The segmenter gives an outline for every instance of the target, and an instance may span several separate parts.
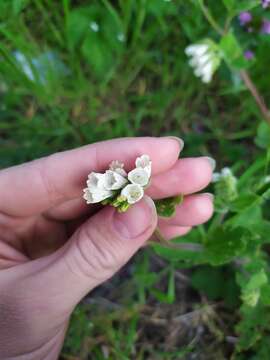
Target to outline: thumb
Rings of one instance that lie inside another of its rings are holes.
[[[126,263],[137,250],[144,245],[146,241],[152,234],[157,224],[157,218],[155,206],[151,198],[145,196],[142,200],[131,207],[124,213],[119,213],[114,207],[106,207],[92,217],[86,222],[75,232],[70,240],[66,245],[64,249],[60,249],[57,260],[52,262],[49,268],[46,269],[47,279],[46,283],[51,282],[49,289],[57,289],[58,294],[65,294],[65,301],[69,302],[68,306],[74,306],[85,295],[92,289],[109,278]]]

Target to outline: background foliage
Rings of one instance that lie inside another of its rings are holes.
[[[177,250],[156,245],[139,254],[120,274],[86,298],[75,311],[63,351],[62,359],[269,359],[270,344],[269,221],[269,181],[268,172],[270,135],[268,110],[258,107],[254,98],[259,93],[263,94],[266,103],[270,102],[269,86],[270,34],[261,30],[262,22],[270,18],[270,10],[263,8],[259,0],[188,0],[102,0],[96,1],[0,0],[0,166],[5,167],[57,151],[113,137],[149,135],[154,136],[176,135],[185,139],[185,156],[209,155],[217,159],[219,171],[225,166],[231,168],[209,190],[216,193],[216,213],[211,222],[176,241]],[[194,76],[184,51],[187,46],[209,39],[215,44],[220,63],[212,82],[206,85]],[[249,28],[240,24],[238,17],[242,11],[252,11],[252,21]],[[244,57],[247,50],[252,51],[252,59]],[[253,81],[250,87],[247,81],[246,74]]]

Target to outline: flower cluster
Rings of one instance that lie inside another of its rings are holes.
[[[245,12],[241,12],[238,18],[240,24],[247,32],[251,33],[256,32],[254,33],[270,34],[270,21],[267,19],[263,17],[259,16],[253,16],[250,12],[246,11]],[[270,4],[270,0],[266,1],[268,2],[265,1],[263,7],[267,8]]]
[[[217,172],[213,174],[212,181],[214,183],[216,199],[215,205],[218,212],[226,212],[230,203],[236,199],[238,195],[237,184],[237,179],[234,175],[231,169],[225,166],[219,173]]]
[[[259,34],[268,35],[270,34],[270,20],[259,14],[253,14],[249,11],[244,11],[239,14],[238,18],[240,26],[247,32],[252,33],[254,37],[255,36]],[[254,53],[251,49],[247,49],[244,53],[244,55],[245,59],[249,61],[254,59],[255,58],[255,54]],[[270,0],[262,0],[261,5],[262,3],[262,7],[266,9],[270,6]]]
[[[193,67],[195,75],[201,78],[202,82],[209,83],[212,79],[214,73],[218,67],[220,63],[220,57],[217,51],[215,44],[209,41],[205,41],[207,42],[189,45],[185,50],[186,55],[190,57],[189,66]]]
[[[128,173],[124,170],[124,164],[118,161],[114,161],[110,164],[109,169],[104,172],[106,173],[100,173],[92,172],[88,175],[87,186],[83,191],[84,193],[83,198],[86,200],[87,204],[99,203],[112,205],[122,212],[127,210],[129,206],[141,200],[144,195],[144,189],[149,185],[151,174],[151,161],[148,155],[143,155],[137,158],[135,163],[136,167]]]

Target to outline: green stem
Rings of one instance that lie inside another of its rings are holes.
[[[151,241],[150,241],[147,243],[154,244],[156,239],[160,244],[161,244],[168,248],[170,248],[179,250],[192,251],[197,252],[201,252],[205,249],[204,248],[201,244],[193,243],[180,243],[176,244],[169,241],[164,238],[158,226],[154,232],[154,236],[155,238],[153,242]]]
[[[215,20],[209,10],[207,6],[206,7],[203,0],[200,0],[198,1],[201,9],[205,17],[211,25],[216,31],[216,32],[222,36],[223,36],[224,32],[224,31],[220,26]]]

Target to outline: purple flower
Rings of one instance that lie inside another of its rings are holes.
[[[263,19],[262,27],[261,28],[261,32],[264,34],[270,34],[270,21],[266,19]]]
[[[248,60],[252,60],[254,57],[254,53],[250,50],[246,50],[244,53],[244,57]]]
[[[240,25],[243,26],[249,23],[250,21],[251,23],[252,17],[252,16],[250,12],[242,12],[241,14],[240,12],[239,19]]]
[[[262,0],[261,3],[263,8],[266,8],[270,6],[270,0]]]

